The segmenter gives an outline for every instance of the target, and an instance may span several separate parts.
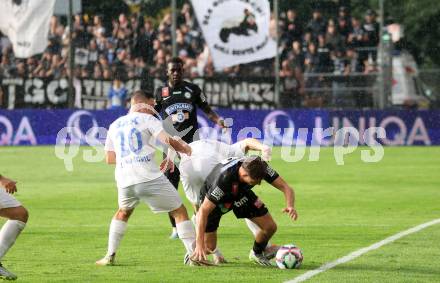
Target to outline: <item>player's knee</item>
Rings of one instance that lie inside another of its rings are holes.
[[[174,218],[177,224],[178,223],[187,220],[188,220],[188,216],[187,211],[184,205],[181,205],[180,207],[172,211],[171,212],[171,216],[174,217]]]
[[[205,244],[208,250],[213,251],[215,251],[216,247],[216,243],[214,243],[211,241],[206,241]]]
[[[132,209],[120,208],[116,214],[116,217],[114,217],[118,220],[127,221],[128,219],[131,215],[133,211]]]
[[[22,222],[27,223],[29,217],[29,213],[28,213],[27,209],[21,206],[17,211],[16,217],[17,219],[15,220],[18,220]]]
[[[277,224],[273,221],[269,223],[267,223],[267,224],[264,230],[265,230],[265,233],[271,236],[271,235],[275,234],[275,233],[277,230]]]

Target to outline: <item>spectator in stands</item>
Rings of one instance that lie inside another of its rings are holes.
[[[338,11],[338,15],[337,19],[339,20],[344,19],[347,24],[349,30],[351,30],[352,26],[351,25],[351,18],[350,13],[347,7],[343,6],[341,6]]]
[[[325,40],[329,46],[330,46],[331,50],[342,49],[345,47],[345,41],[343,37],[339,34],[336,27],[334,23],[331,22],[327,27],[327,31],[326,33]]]
[[[347,81],[345,76],[347,75],[348,71],[348,65],[345,56],[344,48],[339,47],[333,51],[332,56],[333,65],[333,69],[332,92],[332,102],[335,107],[342,107],[344,100],[344,90]]]
[[[315,9],[312,14],[312,18],[308,23],[306,29],[312,33],[312,36],[316,38],[319,34],[324,33],[326,29],[326,22],[322,15],[321,11],[319,9]]]
[[[108,94],[109,104],[108,104],[110,109],[118,109],[123,108],[123,110],[126,106],[126,103],[128,91],[126,87],[123,84],[118,74],[117,74],[114,79],[111,87],[109,90]]]
[[[362,26],[364,31],[365,31],[364,36],[364,46],[369,47],[376,47],[379,43],[379,25],[376,20],[376,15],[374,11],[370,9],[366,11],[365,19],[364,17],[365,20]],[[375,48],[369,51],[367,56],[372,56],[374,61],[376,60],[377,54]]]
[[[286,59],[287,59],[292,62],[294,66],[297,66],[302,69],[300,70],[303,71],[304,69],[304,61],[305,59],[301,44],[299,41],[294,41],[292,44],[292,50],[287,53]]]
[[[347,44],[354,47],[362,47],[363,45],[364,33],[365,33],[358,18],[354,17],[351,19],[352,27],[352,28],[347,38]]]
[[[280,103],[283,107],[288,108],[293,107],[298,108],[302,106],[302,99],[304,95],[304,81],[302,68],[291,61],[287,60],[283,60],[281,66],[279,75],[282,80],[282,84],[284,85],[283,91],[280,97]]]
[[[364,38],[365,46],[372,47],[374,47],[378,45],[379,41],[379,25],[376,20],[376,15],[374,11],[370,9],[366,11],[365,20],[363,24],[363,28],[365,32]]]
[[[285,34],[281,36],[284,36],[286,39],[286,44],[290,45],[293,41],[297,40],[301,40],[303,32],[302,26],[297,16],[297,12],[293,9],[289,9],[286,14],[286,18],[284,22],[284,29],[281,31]]]

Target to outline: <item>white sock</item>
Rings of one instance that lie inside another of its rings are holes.
[[[23,222],[18,220],[8,220],[3,226],[0,231],[0,261],[14,243],[17,238],[21,232],[25,227],[26,223]]]
[[[217,256],[218,257],[223,256],[223,255],[219,249],[220,248],[216,248],[213,252],[213,254]]]
[[[255,238],[257,234],[260,230],[260,227],[249,219],[245,218],[246,223],[248,227],[254,236]],[[270,244],[272,243],[268,242],[266,247],[270,247],[272,245]]]
[[[195,243],[196,235],[195,230],[190,220],[186,220],[179,223],[176,223],[176,226],[179,237],[183,243],[187,251],[187,253],[192,254],[193,251],[195,247]]]
[[[127,227],[127,223],[123,221],[114,219],[111,222],[109,232],[108,249],[107,256],[111,256],[111,255],[115,254],[125,233]]]

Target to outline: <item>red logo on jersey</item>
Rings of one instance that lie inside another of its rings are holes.
[[[239,184],[237,183],[233,183],[232,186],[232,193],[233,195],[237,195],[238,193],[238,188]]]
[[[224,207],[228,209],[230,209],[232,205],[232,203],[224,203]]]
[[[169,95],[169,88],[168,87],[164,87],[163,89],[162,87],[162,97],[168,97]]]

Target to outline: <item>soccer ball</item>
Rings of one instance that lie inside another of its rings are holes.
[[[285,245],[281,246],[277,252],[276,257],[276,262],[277,266],[281,269],[292,269],[299,268],[302,262],[303,258],[302,252],[301,252],[300,248],[299,248],[293,244],[287,244],[289,245]]]

